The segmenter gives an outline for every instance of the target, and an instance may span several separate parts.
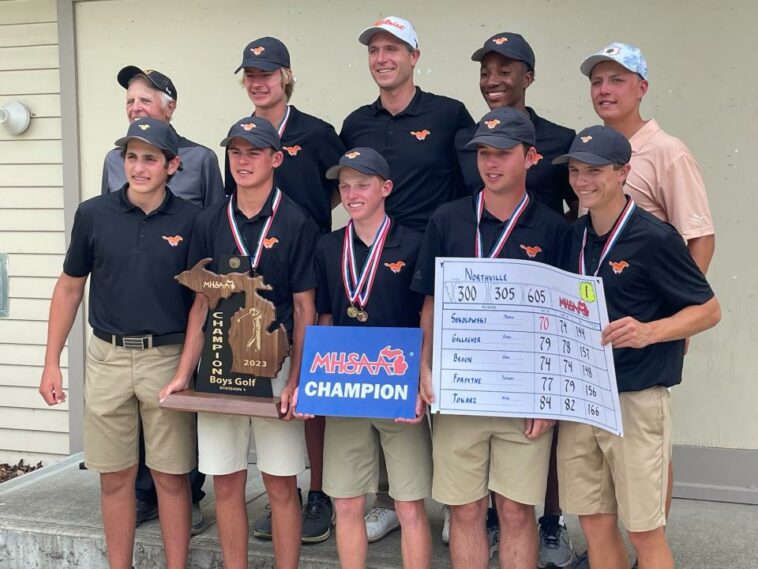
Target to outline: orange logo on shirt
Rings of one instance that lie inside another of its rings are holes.
[[[263,52],[265,51],[265,47],[261,46],[259,46],[257,47],[251,48],[250,50],[254,55],[258,56]]]
[[[270,237],[263,240],[263,244],[266,249],[270,249],[279,242],[278,238],[274,237]]]
[[[356,151],[352,151],[354,152],[349,152],[344,155],[349,159],[353,159],[360,155],[360,152]]]
[[[609,264],[613,270],[614,274],[621,274],[624,270],[626,268],[630,266],[628,262],[624,260],[618,262],[610,261],[609,260]]]
[[[520,247],[523,251],[524,250],[529,258],[535,258],[538,254],[542,252],[541,246],[529,246],[521,244]]]
[[[242,128],[246,131],[250,131],[255,128],[256,128],[256,125],[253,123],[241,123],[240,126]]]
[[[502,45],[504,43],[508,41],[508,38],[504,36],[500,36],[502,37],[494,38],[492,41],[498,45]]]
[[[485,121],[485,125],[491,130],[498,126],[501,122],[499,119],[491,119],[493,120]]]
[[[585,136],[581,137],[582,142],[586,144],[587,143],[594,138],[590,135]]]
[[[183,242],[183,237],[179,235],[174,235],[176,236],[162,236],[162,239],[168,242],[171,247],[177,247],[182,240]]]
[[[291,156],[296,156],[298,153],[302,148],[298,145],[293,145],[295,146],[283,146],[282,148],[287,151],[287,153]]]
[[[401,260],[398,261],[389,263],[384,263],[384,266],[388,268],[394,273],[400,273],[402,269],[402,268],[406,266],[405,262]]]
[[[418,131],[412,131],[409,133],[417,138],[417,140],[422,141],[426,139],[429,134],[431,134],[430,130],[425,129],[424,130]]]

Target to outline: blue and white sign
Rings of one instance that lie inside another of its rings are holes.
[[[422,330],[415,328],[308,326],[306,331],[299,385],[297,412],[316,415],[394,419],[399,418],[414,418],[418,385]]]

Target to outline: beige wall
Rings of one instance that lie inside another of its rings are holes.
[[[43,359],[49,301],[65,250],[61,161],[61,141],[56,0],[3,1],[0,7],[0,106],[11,100],[21,101],[29,107],[33,116],[30,129],[20,136],[10,135],[0,126],[0,252],[9,253],[10,295],[10,317],[0,319],[0,462],[15,462],[20,458],[54,460],[69,453],[67,404],[50,410],[37,392]],[[67,354],[65,349],[61,360],[65,368]]]
[[[478,68],[468,57],[490,35],[498,31],[517,31],[527,36],[537,55],[537,81],[528,91],[528,102],[546,117],[579,129],[597,121],[588,99],[588,84],[577,68],[584,56],[614,39],[640,44],[649,59],[651,88],[643,108],[647,116],[655,116],[664,128],[684,139],[702,163],[717,227],[718,246],[710,277],[723,305],[724,317],[719,328],[694,340],[687,361],[685,383],[675,391],[676,443],[758,450],[758,414],[753,410],[758,397],[756,303],[758,295],[753,213],[758,205],[749,163],[758,151],[756,93],[758,78],[752,69],[755,51],[752,24],[758,17],[758,4],[747,0],[728,2],[644,1],[623,4],[623,17],[613,12],[616,3],[597,1],[478,1],[472,3],[424,0],[412,2],[319,1],[266,2],[225,0],[198,2],[129,0],[76,2],[82,156],[83,197],[93,196],[99,189],[103,154],[125,130],[124,93],[114,79],[119,68],[129,63],[159,69],[174,78],[180,97],[174,124],[181,133],[215,149],[232,121],[252,110],[233,73],[248,40],[272,34],[287,42],[298,82],[293,103],[303,110],[329,120],[338,130],[346,113],[377,96],[366,67],[365,48],[356,42],[357,33],[380,15],[399,14],[416,23],[422,54],[417,70],[417,82],[425,89],[462,99],[477,119],[486,109],[477,89]]]

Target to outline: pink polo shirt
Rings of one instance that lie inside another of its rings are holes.
[[[711,235],[715,233],[705,188],[699,165],[689,150],[682,141],[664,132],[655,120],[651,119],[631,137],[632,156],[630,161],[631,169],[626,182],[625,191],[632,197],[636,204],[662,220],[672,224],[686,240]]]

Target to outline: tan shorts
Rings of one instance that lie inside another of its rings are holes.
[[[138,439],[140,420],[144,431],[146,465],[152,469],[169,474],[183,474],[192,470],[196,463],[196,427],[194,414],[164,410],[158,406],[158,393],[173,377],[182,349],[182,345],[170,345],[141,350],[135,350],[119,347],[93,336],[89,342],[86,365],[84,424],[84,444],[86,465],[91,470],[104,473],[121,471],[138,463]]]
[[[500,418],[438,414],[434,416],[433,435],[434,477],[432,494],[434,499],[447,505],[463,505],[479,500],[492,491],[520,504],[535,505],[544,502],[552,437],[552,427],[535,440],[530,440],[524,434],[526,420],[517,418]]]
[[[432,479],[432,451],[428,421],[424,420],[418,424],[395,423],[391,420],[333,417],[327,417],[324,453],[324,491],[334,498],[350,498],[377,491],[379,478],[379,451],[381,446],[386,463],[389,482],[389,494],[394,500],[405,501],[422,500],[430,494]]]
[[[289,421],[257,417],[211,413],[198,413],[198,435],[199,471],[211,475],[224,475],[247,469],[251,434],[254,438],[258,469],[267,474],[278,476],[293,476],[305,471],[305,441],[303,423],[297,420]],[[273,393],[278,396],[286,382],[289,372],[289,358],[287,358],[278,376],[272,380]]]
[[[560,426],[557,455],[561,506],[565,512],[580,515],[605,514],[617,514],[628,531],[643,532],[665,526],[665,504],[667,492],[668,468],[672,451],[670,399],[670,392],[665,387],[655,387],[637,392],[626,392],[619,395],[625,436],[619,437],[601,429],[583,424],[563,421]]]

